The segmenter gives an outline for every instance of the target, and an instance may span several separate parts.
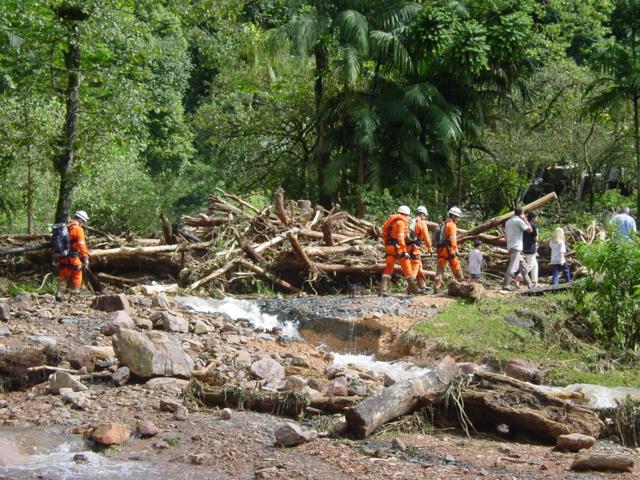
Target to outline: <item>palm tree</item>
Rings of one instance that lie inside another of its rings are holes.
[[[630,102],[633,116],[633,131],[636,174],[636,181],[637,211],[640,212],[640,127],[639,123],[640,81],[640,0],[617,0],[613,11],[611,20],[614,37],[605,43],[600,52],[599,58],[604,76],[594,81],[586,92],[593,95],[589,101],[588,106],[591,111],[596,112],[606,108],[617,109],[623,106],[625,102]]]

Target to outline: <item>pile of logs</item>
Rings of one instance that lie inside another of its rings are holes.
[[[255,290],[255,279],[260,279],[280,291],[297,293],[302,290],[319,291],[355,290],[378,279],[385,265],[379,227],[373,223],[353,216],[337,207],[329,211],[312,205],[309,200],[287,201],[282,190],[276,192],[270,204],[259,207],[231,193],[216,188],[216,194],[210,194],[207,212],[182,217],[179,225],[172,224],[161,214],[162,238],[136,238],[129,236],[116,236],[87,226],[92,264],[103,282],[121,287],[134,287],[149,284],[151,280],[162,280],[164,285],[149,288],[159,290],[192,292],[202,287],[220,291],[231,290],[244,292]],[[47,235],[2,235],[0,239],[0,270],[35,274],[41,278],[43,265],[49,264]],[[488,260],[488,272],[501,276],[509,259],[502,226],[513,214],[509,213],[489,220],[468,230],[459,229],[458,243],[467,251],[472,240],[479,239],[486,245],[485,256]],[[600,234],[594,222],[585,233],[574,227],[566,228],[569,247],[575,242],[592,243]],[[558,197],[551,193],[525,206],[525,211],[532,211],[547,205]],[[545,261],[549,258],[548,240],[540,243],[541,273],[546,271]],[[435,258],[425,256],[423,260],[427,276],[434,276]],[[426,222],[433,236],[439,224]]]

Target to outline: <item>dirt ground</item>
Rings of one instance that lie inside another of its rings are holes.
[[[274,431],[288,420],[281,417],[244,411],[233,411],[227,419],[219,411],[188,403],[189,413],[187,420],[177,420],[172,413],[161,411],[159,405],[161,398],[183,399],[177,389],[149,390],[141,380],[116,388],[108,382],[96,381],[89,385],[90,408],[83,410],[74,409],[49,391],[48,381],[23,390],[0,394],[0,441],[4,430],[53,425],[61,426],[73,436],[87,432],[92,424],[104,422],[126,423],[134,429],[141,420],[150,420],[159,428],[159,434],[145,440],[134,436],[124,445],[103,450],[101,454],[114,462],[136,462],[152,465],[155,480],[178,478],[185,480],[274,478],[281,479],[485,479],[590,479],[605,478],[628,479],[637,478],[638,467],[633,473],[575,473],[568,470],[576,454],[557,452],[551,446],[524,444],[504,438],[475,434],[468,438],[457,431],[438,431],[432,434],[381,435],[362,441],[322,437],[293,448],[279,448],[274,445]],[[12,319],[4,325],[10,329],[12,335],[0,338],[0,348],[15,348],[32,344],[34,335],[56,338],[57,347],[67,350],[79,345],[110,346],[111,340],[100,333],[100,326],[108,315],[89,308],[89,299],[85,297],[60,305],[48,296],[42,296],[25,305],[12,308]],[[452,300],[443,296],[424,295],[412,298],[402,316],[384,315],[380,318],[396,336],[435,313]],[[307,355],[313,368],[322,369],[327,363],[315,346],[302,343],[282,343],[249,336],[242,347],[252,352],[265,351],[269,353]],[[640,461],[640,449],[628,449],[607,441],[598,441],[592,451],[622,453]],[[132,316],[148,316],[154,311],[147,301],[132,306]],[[189,333],[179,336],[184,343],[206,343],[206,338]],[[44,468],[30,478],[62,479]],[[314,418],[303,421],[305,428],[321,425],[323,419]],[[0,479],[13,479],[11,472],[0,467]]]

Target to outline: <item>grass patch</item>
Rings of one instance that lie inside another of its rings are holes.
[[[489,298],[475,304],[460,301],[449,305],[436,316],[413,327],[407,335],[414,341],[418,341],[442,351],[452,352],[468,360],[486,362],[498,369],[510,360],[518,358],[524,359],[549,370],[545,378],[545,383],[564,385],[572,383],[591,383],[609,386],[627,386],[640,387],[640,372],[637,362],[613,358],[605,349],[590,341],[573,319],[569,310],[573,298],[567,293],[536,297],[507,296],[499,298]]]

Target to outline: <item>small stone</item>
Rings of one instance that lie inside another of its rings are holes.
[[[87,387],[78,380],[72,376],[68,373],[59,371],[50,375],[49,379],[50,385],[50,389],[53,394],[58,394],[62,388],[69,388],[74,391],[78,391],[87,390]]]
[[[138,328],[142,330],[146,330],[148,331],[153,329],[153,323],[150,319],[144,318],[135,318],[135,323]]]
[[[8,337],[12,335],[12,334],[9,328],[5,326],[0,326],[0,337]]]
[[[219,416],[220,419],[223,420],[230,420],[232,417],[232,410],[228,408],[224,408],[224,409],[220,411]]]
[[[47,336],[35,335],[34,335],[26,337],[28,338],[25,339],[29,342],[45,346],[54,346],[57,344],[57,340],[51,337]]]
[[[276,431],[275,434],[276,445],[284,447],[291,447],[308,442],[317,437],[317,433],[305,431],[298,425],[291,422],[287,422]]]
[[[273,359],[266,357],[253,363],[250,368],[251,373],[257,378],[265,380],[268,379],[283,379],[285,376],[285,368]]]
[[[572,433],[574,434],[560,435],[557,439],[557,445],[559,449],[571,452],[578,452],[579,450],[591,448],[595,443],[596,439],[594,437],[577,433]]]
[[[110,313],[107,321],[101,328],[101,333],[106,336],[110,336],[114,334],[118,331],[123,328],[128,329],[135,329],[135,324],[126,310],[118,310]]]
[[[539,384],[541,380],[541,373],[539,368],[532,364],[532,363],[522,359],[517,359],[508,362],[504,370],[505,374],[511,377],[519,380],[536,384]]]
[[[397,379],[393,377],[387,373],[384,373],[384,385],[385,387],[389,387],[397,383]]]
[[[128,426],[118,423],[106,423],[102,424],[99,424],[94,427],[90,437],[96,443],[103,445],[120,445],[127,441],[130,435],[130,430]]]
[[[188,321],[179,315],[173,314],[169,312],[161,312],[161,316],[157,324],[160,328],[164,330],[169,332],[180,333],[187,333],[189,330],[189,325]]]
[[[89,461],[88,457],[84,454],[80,453],[78,453],[73,456],[73,461],[77,464],[85,464],[89,462]]]
[[[210,333],[210,327],[204,322],[200,320],[197,320],[194,325],[193,330],[194,333],[198,335]]]
[[[167,441],[163,440],[159,440],[153,443],[153,447],[159,449],[163,450],[164,449],[169,449],[170,447],[169,443]]]
[[[211,459],[211,455],[209,454],[205,454],[199,453],[201,454],[193,454],[189,456],[190,462],[194,465],[201,465],[205,464]]]
[[[174,418],[177,420],[181,421],[185,421],[187,420],[189,415],[188,410],[185,406],[181,405],[180,405],[176,411],[174,413]]]
[[[236,368],[245,368],[249,367],[252,363],[252,358],[250,353],[244,350],[240,350],[237,354],[234,361]]]
[[[161,411],[163,411],[175,413],[182,405],[177,401],[172,399],[164,398],[160,400],[160,402],[159,407]]]
[[[68,361],[72,368],[78,370],[86,366],[87,371],[92,372],[95,370],[96,355],[94,351],[87,347],[82,346],[74,349],[68,354],[66,356],[66,360]]]
[[[8,321],[11,319],[11,315],[10,308],[7,304],[3,303],[0,303],[0,321]]]
[[[152,422],[148,420],[145,420],[137,425],[136,431],[141,438],[149,438],[154,436],[159,433],[158,427]]]
[[[151,379],[145,383],[143,388],[156,391],[161,391],[170,394],[181,395],[184,389],[188,386],[189,382],[185,380],[169,377],[159,377],[157,378]]]
[[[285,383],[282,389],[284,391],[298,392],[299,393],[308,385],[304,378],[294,375],[285,378]]]
[[[310,366],[308,361],[309,360],[304,357],[300,356],[295,356],[291,357],[291,365],[296,366],[307,368],[311,367]]]
[[[95,297],[90,305],[94,309],[107,312],[111,312],[121,310],[129,311],[130,309],[129,303],[126,294],[119,294],[115,295],[104,295]]]
[[[76,408],[81,410],[85,410],[91,408],[91,401],[85,396],[83,392],[75,392],[70,388],[62,388],[59,392],[60,396],[63,401],[70,403]]]
[[[407,449],[406,445],[401,439],[395,438],[394,437],[391,444],[393,449],[396,450],[404,451]]]
[[[114,385],[119,387],[125,385],[128,381],[130,377],[130,369],[127,367],[119,367],[112,375],[112,381]]]
[[[159,292],[161,293],[156,294],[152,299],[152,306],[155,307],[165,310],[169,310],[170,306],[167,297],[165,293]]]
[[[379,458],[384,459],[388,457],[388,455],[386,451],[382,448],[379,448],[374,451],[373,455],[375,458]]]
[[[444,458],[444,463],[447,464],[451,464],[455,463],[455,457],[452,455],[447,453]]]

